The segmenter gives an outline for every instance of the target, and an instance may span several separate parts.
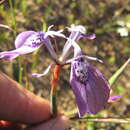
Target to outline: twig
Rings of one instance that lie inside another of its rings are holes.
[[[111,123],[130,123],[130,118],[102,118],[98,117],[100,118],[80,118],[77,120],[84,121],[89,121],[98,122]]]

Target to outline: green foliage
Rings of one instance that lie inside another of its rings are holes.
[[[109,81],[110,85],[114,85],[113,84],[122,73],[130,62],[130,59],[128,59],[115,73],[110,77]]]
[[[118,85],[115,91],[115,93],[120,94],[124,93],[125,91],[125,86]]]
[[[20,6],[21,4],[21,11],[24,12],[27,10],[27,1],[26,0],[22,0]]]
[[[94,122],[88,122],[86,123],[87,127],[87,130],[94,130]]]

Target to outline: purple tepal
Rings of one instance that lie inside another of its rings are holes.
[[[15,44],[16,49],[15,49],[11,51],[7,51],[3,52],[0,53],[0,58],[4,58],[12,60],[13,59],[20,55],[21,55],[25,54],[30,53],[36,50],[43,44],[45,44],[46,40],[44,38],[45,33],[43,32],[42,32],[26,31],[21,33],[16,37]]]
[[[75,95],[78,108],[79,112],[79,117],[81,117],[85,114],[95,114],[104,108],[105,104],[106,105],[109,98],[110,92],[110,88],[108,82],[100,71],[91,65],[87,63],[87,60],[83,57],[79,57],[74,60],[73,61],[71,65],[71,72],[70,81],[73,91]]]

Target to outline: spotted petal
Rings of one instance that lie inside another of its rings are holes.
[[[102,73],[94,67],[88,64],[88,67],[85,69],[88,69],[88,79],[83,83],[80,82],[77,78],[75,74],[75,69],[73,65],[73,63],[71,67],[71,72],[70,81],[74,94],[76,98],[77,105],[79,110],[79,117],[83,116],[83,115],[88,113],[89,114],[95,114],[101,110],[103,109],[107,102],[109,98],[110,90],[110,88],[107,81],[104,77]]]
[[[42,32],[35,32],[31,31],[27,31],[25,32],[24,32],[18,35],[15,42],[16,49],[15,50],[2,52],[0,54],[0,58],[4,58],[12,60],[13,59],[20,55],[21,55],[33,52],[34,51],[37,49],[43,44],[47,42],[45,38],[44,40],[44,33]]]
[[[51,54],[53,58],[54,59],[58,58],[56,56],[56,54],[53,48],[49,39],[49,38],[46,37],[45,39],[45,32],[38,32],[30,31],[26,31],[21,33],[16,37],[15,44],[16,49],[11,51],[1,52],[0,54],[0,58],[4,58],[12,60],[13,59],[20,55],[21,55],[25,54],[30,53],[36,50],[42,45],[44,44],[47,48]]]
[[[47,75],[49,72],[53,64],[50,64],[43,73],[39,74],[37,73],[33,73],[32,75],[37,77],[41,77]]]

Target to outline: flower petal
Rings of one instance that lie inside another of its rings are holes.
[[[103,63],[103,61],[95,57],[87,56],[85,56],[83,57],[89,60],[97,61],[98,62]]]
[[[85,83],[81,83],[81,82],[77,80],[75,73],[74,67],[72,63],[71,72],[70,82],[73,90],[73,91],[75,95],[79,111],[79,115],[80,117],[87,113],[91,114],[95,114],[101,110],[102,109],[103,109],[107,102],[109,97],[110,92],[110,88],[108,83],[107,81],[99,70],[98,71],[95,67],[88,65],[88,68],[85,69],[88,69],[88,79]]]
[[[18,56],[20,55],[18,54],[16,54],[10,51],[4,51],[6,52],[1,52],[0,54],[0,58],[4,58],[10,60],[11,60],[17,57]]]
[[[81,38],[93,39],[97,36],[94,34],[90,35],[84,34],[86,33],[86,29],[81,25],[76,25],[78,26],[73,25],[69,28],[68,29],[71,33],[66,43],[65,44],[64,49],[63,47],[62,55],[60,59],[64,60],[63,61],[71,54],[73,50],[72,45],[72,41],[76,42],[77,41]],[[69,40],[70,39],[72,40]]]
[[[45,35],[45,39],[46,38],[49,36],[53,37],[56,36],[64,38],[66,38],[66,37],[63,33],[62,35],[63,30],[59,30],[61,31],[47,31]]]
[[[1,52],[0,54],[0,58],[5,58],[11,60],[17,57],[17,56],[33,52],[34,51],[40,47],[41,45],[46,43],[47,41],[48,40],[44,39],[44,34],[46,33],[42,32],[39,32],[27,31],[25,32],[24,32],[20,34],[19,35],[16,39],[15,41],[16,49],[11,51]],[[25,34],[27,34],[28,37],[27,38]]]
[[[72,53],[73,49],[72,45],[72,41],[76,41],[80,39],[80,32],[74,32],[76,31],[72,32],[71,33],[68,39],[65,44],[63,49],[61,58],[63,61]]]
[[[67,29],[71,32],[73,32],[74,31],[83,33],[84,35],[86,32],[86,30],[84,26],[80,25],[76,25],[72,24],[70,28]]]
[[[122,95],[118,95],[110,97],[108,101],[110,102],[113,101],[117,100],[122,97],[120,96]]]
[[[50,64],[42,74],[34,73],[32,75],[37,77],[41,77],[44,76],[49,73],[50,70],[52,66],[52,64]]]
[[[80,36],[83,38],[91,39],[95,39],[96,37],[96,35],[94,34],[91,35],[83,34]]]
[[[32,36],[30,35],[37,33],[34,31],[25,31],[19,34],[18,35],[16,38],[15,43],[15,47],[18,48],[22,46],[24,44],[28,37]]]
[[[50,40],[47,38],[45,43],[44,43],[46,47],[50,53],[52,57],[52,59],[56,61],[57,60],[57,56],[52,45]]]
[[[74,57],[76,57],[82,55],[82,52],[80,46],[74,41],[70,39],[70,43],[68,44],[71,44],[73,46],[74,50]]]
[[[34,51],[40,47],[40,46],[34,48],[27,46],[23,46],[19,48],[16,49],[16,50],[1,52],[0,54],[0,58],[3,58],[11,60],[17,57],[17,56],[25,54],[30,53]]]
[[[57,59],[58,61],[57,56],[54,50],[50,40],[49,37],[49,36],[52,37],[56,36],[64,38],[66,38],[66,37],[63,33],[62,35],[63,30],[56,31],[50,30],[53,26],[54,25],[52,25],[48,27],[48,31],[46,32],[44,37],[46,40],[45,46],[46,46],[51,55],[53,59],[53,60],[57,61]]]

